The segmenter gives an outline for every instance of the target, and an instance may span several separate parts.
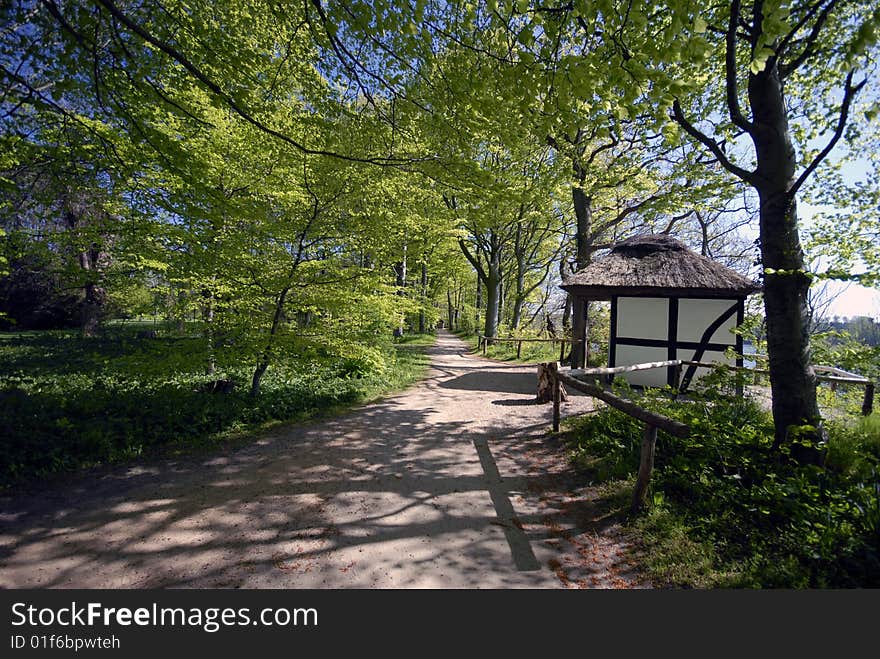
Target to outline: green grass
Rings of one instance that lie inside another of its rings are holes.
[[[504,341],[493,343],[488,346],[484,356],[490,359],[521,364],[533,364],[560,360],[560,345],[540,342],[523,342],[520,357],[517,359],[517,343]],[[472,353],[483,355],[482,350],[479,346],[479,339],[477,335],[473,334],[457,333],[459,337],[467,342]]]
[[[549,342],[523,341],[519,357],[517,355],[517,343],[505,340],[491,343],[486,348],[485,356],[479,341],[479,337],[475,334],[464,332],[454,332],[457,336],[468,343],[472,353],[494,360],[522,364],[533,364],[556,361],[560,361],[561,344],[557,343],[553,344]],[[590,366],[602,366],[606,364],[607,351],[603,348],[591,354]],[[568,359],[570,352],[570,347],[567,343],[563,359]],[[529,335],[522,338],[548,338]],[[500,334],[499,338],[509,338]]]
[[[230,352],[219,351],[216,376],[203,375],[207,347],[199,337],[174,335],[166,331],[155,339],[139,339],[136,326],[108,328],[101,338],[85,339],[70,331],[0,334],[0,484],[1,488],[101,464],[125,462],[142,456],[210,449],[220,443],[248,441],[251,433],[275,424],[331,414],[404,388],[422,377],[429,364],[425,349],[434,342],[434,336],[412,336],[375,346],[291,342],[263,377],[262,392],[256,399],[248,395],[252,364]],[[223,378],[237,382],[232,394],[214,394],[198,390],[206,381]]]
[[[785,451],[773,450],[772,421],[768,412],[749,400],[729,396],[730,383],[720,382],[688,402],[675,402],[661,392],[649,392],[640,398],[640,404],[690,425],[691,435],[683,440],[659,432],[647,513],[631,517],[622,488],[631,496],[633,479],[638,467],[642,424],[617,410],[605,408],[597,413],[568,420],[565,427],[572,459],[588,479],[606,489],[618,519],[639,539],[634,556],[653,583],[681,588],[843,588],[880,586],[880,415],[835,420],[828,423],[829,439],[824,468],[796,463]]]

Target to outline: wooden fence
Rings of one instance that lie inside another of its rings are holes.
[[[521,356],[522,344],[532,342],[539,342],[555,344],[561,343],[559,361],[564,361],[564,358],[566,346],[575,343],[581,343],[582,339],[559,338],[505,337],[487,337],[478,334],[478,349],[484,355],[486,355],[488,346],[495,343],[517,343],[517,349],[516,355],[519,360]]]
[[[643,408],[630,401],[615,395],[596,384],[584,381],[561,372],[558,363],[552,362],[544,365],[553,374],[553,431],[558,432],[560,426],[561,404],[561,384],[599,399],[645,423],[642,440],[639,469],[630,509],[635,513],[643,509],[653,469],[658,427],[677,437],[688,437],[689,427],[685,424]],[[633,366],[582,370],[581,374],[594,375],[603,375],[670,366],[668,362],[656,362],[649,364],[642,364]]]
[[[719,364],[682,360],[668,360],[624,366],[582,369],[573,369],[566,373],[561,372],[558,361],[540,365],[549,371],[552,379],[553,431],[558,432],[560,427],[561,405],[561,384],[603,401],[644,423],[639,469],[630,509],[635,513],[643,509],[646,495],[653,469],[655,448],[658,428],[677,437],[688,437],[690,428],[685,424],[640,407],[631,401],[619,397],[594,382],[589,382],[580,378],[589,377],[598,378],[649,369],[676,367],[675,388],[680,389],[682,366],[713,368]],[[866,416],[872,414],[875,385],[871,379],[830,366],[815,366],[818,380],[831,382],[833,387],[837,383],[861,385],[866,389],[861,412]],[[745,367],[728,366],[736,371],[767,372]]]
[[[683,367],[688,366],[707,368],[717,368],[720,364],[683,360],[668,360],[665,361],[645,363],[622,367],[579,369],[570,371],[570,375],[574,377],[587,376],[606,376],[620,373],[674,366],[676,370],[673,387],[681,392],[681,376]],[[864,387],[864,394],[862,408],[862,414],[866,416],[872,414],[876,387],[873,381],[863,376],[834,367],[821,365],[815,365],[813,370],[817,372],[817,380],[830,383],[833,390],[838,384],[850,384]],[[769,374],[769,370],[725,365],[729,369],[757,374]]]
[[[841,384],[852,384],[865,387],[862,409],[862,414],[867,417],[872,413],[875,394],[875,383],[867,377],[835,367],[826,365],[814,365],[813,368],[818,381],[829,382],[832,392]],[[769,370],[740,367],[739,368],[758,374],[769,374]],[[768,360],[770,356],[761,354],[751,354],[747,356],[759,360]]]

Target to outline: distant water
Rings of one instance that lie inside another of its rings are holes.
[[[749,342],[743,342],[743,352],[744,356],[743,365],[748,368],[753,368],[756,366],[756,362],[745,357],[747,355],[751,354],[755,354],[756,351],[754,346]]]

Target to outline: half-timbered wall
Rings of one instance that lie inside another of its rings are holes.
[[[733,331],[743,318],[743,299],[653,297],[617,297],[612,299],[609,366],[621,366],[647,362],[680,359],[727,363],[741,366],[741,359],[727,357],[724,352],[728,347],[742,353],[741,340]],[[639,371],[626,374],[626,379],[633,385],[659,387],[672,383],[674,379],[674,368]],[[707,369],[698,368],[691,371],[690,378],[696,381]],[[715,324],[715,331],[708,331]]]

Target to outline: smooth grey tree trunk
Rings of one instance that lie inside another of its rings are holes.
[[[486,284],[486,303],[484,329],[484,336],[492,338],[496,336],[499,316],[501,291],[501,284],[500,267],[493,268],[491,263],[488,270],[488,276]]]
[[[455,318],[454,309],[451,290],[447,288],[447,316],[448,328],[451,332],[455,329],[454,322]]]
[[[204,333],[207,345],[207,361],[205,371],[207,375],[214,375],[216,370],[215,337],[213,297],[209,294],[205,303],[203,315],[205,326]]]
[[[576,220],[576,270],[581,270],[589,264],[591,252],[590,247],[592,225],[592,199],[586,195],[581,187],[572,186],[572,195]],[[572,301],[572,329],[571,364],[572,368],[584,368],[586,356],[585,343],[587,325],[587,306],[582,299],[574,297]]]
[[[396,275],[397,295],[402,297],[406,296],[407,275],[407,247],[404,243],[403,250],[403,256],[401,261],[395,267]],[[401,315],[400,323],[393,333],[394,337],[402,337],[406,331],[404,326],[405,318]]]
[[[824,439],[816,394],[816,377],[811,365],[809,334],[809,309],[807,297],[810,281],[805,272],[804,258],[798,232],[796,200],[791,191],[794,184],[797,161],[791,138],[783,89],[776,66],[768,70],[749,75],[748,92],[754,127],[753,137],[757,164],[755,175],[760,202],[760,236],[762,264],[766,272],[764,279],[764,303],[766,318],[770,377],[776,446],[791,442],[793,426],[810,426],[816,430],[805,433],[815,441]],[[802,456],[807,461],[811,461],[811,456]]]
[[[476,285],[475,308],[475,327],[479,328],[481,321],[481,310],[483,305],[482,280],[478,273]]]
[[[419,317],[419,333],[424,335],[427,331],[425,306],[427,303],[427,285],[428,281],[427,268],[427,264],[422,261],[421,268],[421,303]]]

